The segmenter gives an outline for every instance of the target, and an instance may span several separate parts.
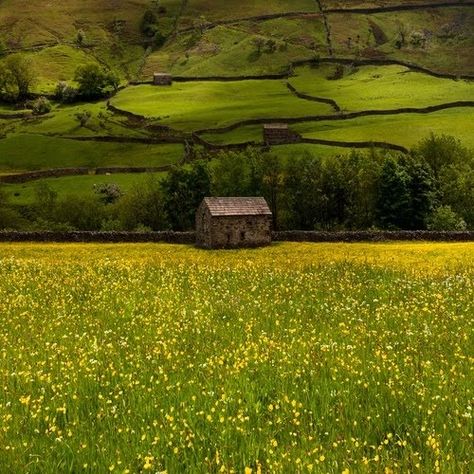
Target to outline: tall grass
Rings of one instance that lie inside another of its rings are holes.
[[[286,244],[256,251],[208,252],[170,245],[2,245],[0,254],[0,472],[222,472],[468,472],[472,470],[473,424],[472,420],[474,300],[474,246],[470,244],[311,245]]]

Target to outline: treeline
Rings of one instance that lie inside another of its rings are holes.
[[[41,182],[36,185],[34,202],[30,205],[18,207],[10,204],[5,190],[0,192],[0,229],[39,230],[171,230],[183,231],[193,229],[195,212],[204,196],[265,196],[273,212],[275,230],[360,230],[373,229],[396,230],[457,230],[474,229],[474,154],[454,138],[447,136],[432,136],[422,141],[408,156],[374,150],[366,152],[354,151],[345,155],[319,158],[307,153],[284,162],[272,154],[251,148],[241,152],[227,152],[212,160],[204,155],[190,165],[175,168],[162,179],[149,175],[126,193],[114,184],[95,186],[95,192],[88,196],[59,196],[50,188]]]

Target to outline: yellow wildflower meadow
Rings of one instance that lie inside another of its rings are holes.
[[[186,246],[160,245],[0,244],[0,473],[108,472],[225,473],[473,472],[474,332],[474,244],[397,243],[393,244],[275,244],[267,249],[209,252]]]

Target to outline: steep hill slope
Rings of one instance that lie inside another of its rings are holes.
[[[292,61],[330,56],[377,59],[393,59],[412,62],[446,73],[474,75],[474,1],[448,1],[440,2],[379,0],[381,1],[281,0],[258,1],[162,0],[156,3],[149,0],[92,0],[63,2],[42,0],[2,0],[0,4],[0,40],[6,52],[28,54],[32,57],[40,79],[37,86],[39,90],[49,90],[59,80],[70,80],[77,64],[86,61],[96,61],[119,72],[123,79],[146,79],[156,70],[189,76],[231,76],[279,73],[287,70]],[[140,30],[145,11],[155,10],[160,38],[159,47]]]
[[[304,142],[275,147],[274,153],[286,158],[309,151],[318,155],[337,153],[346,148],[376,146],[404,152],[430,133],[449,133],[463,140],[466,145],[474,148],[474,0],[377,0],[97,0],[0,0],[0,65],[9,54],[28,57],[37,78],[32,92],[51,96],[59,80],[72,82],[77,65],[94,62],[119,74],[122,88],[115,97],[92,104],[63,105],[53,102],[52,112],[37,118],[0,102],[0,175],[60,168],[74,168],[85,174],[107,166],[100,172],[145,170],[162,171],[186,158],[190,147],[206,147],[211,150],[262,143],[262,123],[288,121]],[[169,89],[150,86],[153,72],[171,72],[177,81]],[[93,182],[95,176],[56,179],[60,191],[72,187],[72,182]],[[85,113],[91,117],[83,127],[77,117]],[[152,33],[143,26],[149,19],[151,11]],[[14,194],[23,199],[22,189],[14,188]]]

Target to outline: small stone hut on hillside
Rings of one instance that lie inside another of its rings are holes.
[[[163,73],[154,73],[153,78],[153,84],[159,86],[167,86],[172,85],[173,81],[173,78],[171,74]]]
[[[213,249],[224,248],[255,247],[269,245],[271,241],[272,221],[272,213],[264,198],[260,197],[206,197],[198,209],[196,216],[196,245],[203,248]]]
[[[263,127],[263,140],[266,145],[273,145],[293,143],[298,141],[300,137],[298,134],[289,128],[288,124],[282,123],[272,123],[270,124],[265,124]]]

